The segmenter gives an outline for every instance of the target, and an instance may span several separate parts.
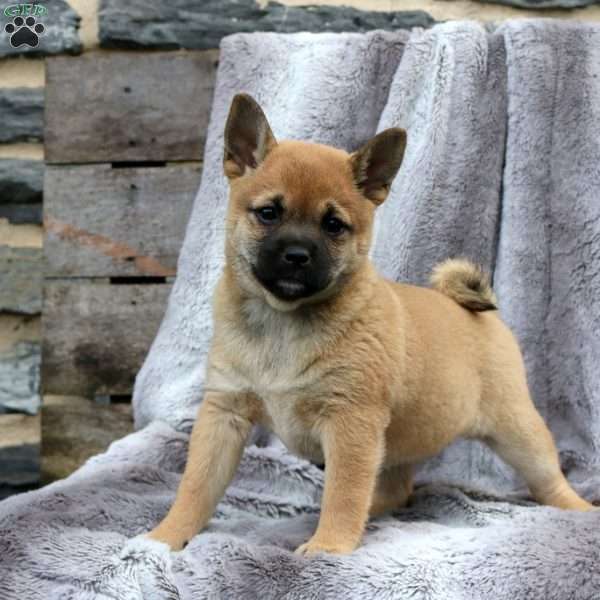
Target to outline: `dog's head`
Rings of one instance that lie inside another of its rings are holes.
[[[251,293],[264,296],[270,305],[280,310],[290,310],[304,303],[317,301],[333,293],[364,263],[369,249],[375,208],[384,201],[402,160],[406,143],[406,131],[396,128],[383,131],[352,154],[329,146],[297,141],[277,142],[261,108],[250,96],[241,94],[233,99],[224,135],[224,171],[230,183],[226,249],[227,261],[242,288]]]

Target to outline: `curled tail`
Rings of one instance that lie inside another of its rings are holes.
[[[465,259],[448,259],[434,267],[430,280],[433,287],[465,308],[472,311],[480,311],[495,310],[497,306],[497,300],[490,284],[489,277],[480,267]]]

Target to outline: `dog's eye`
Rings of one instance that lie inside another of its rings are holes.
[[[347,227],[346,224],[339,219],[333,216],[328,215],[324,218],[322,223],[322,227],[329,235],[334,236],[340,235]]]
[[[264,224],[269,225],[276,223],[279,219],[279,212],[277,208],[273,206],[266,206],[257,209],[254,211],[259,221]]]

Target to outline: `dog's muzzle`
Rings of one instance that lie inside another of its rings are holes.
[[[324,289],[329,284],[331,265],[331,260],[326,247],[321,240],[307,237],[273,235],[267,237],[261,244],[256,263],[253,269],[254,275],[265,288],[279,299],[291,301],[310,296]]]

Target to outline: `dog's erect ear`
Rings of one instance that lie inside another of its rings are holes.
[[[249,169],[254,169],[262,162],[269,151],[277,144],[266,118],[261,108],[253,98],[246,94],[238,94],[233,99],[225,128],[224,139],[224,173],[229,178],[237,178],[247,173]]]
[[[406,145],[407,134],[405,130],[398,128],[391,128],[383,131],[370,140],[361,148],[351,155],[351,164],[354,177],[357,186],[365,196],[377,205],[381,204],[387,196],[392,182],[402,162]]]

